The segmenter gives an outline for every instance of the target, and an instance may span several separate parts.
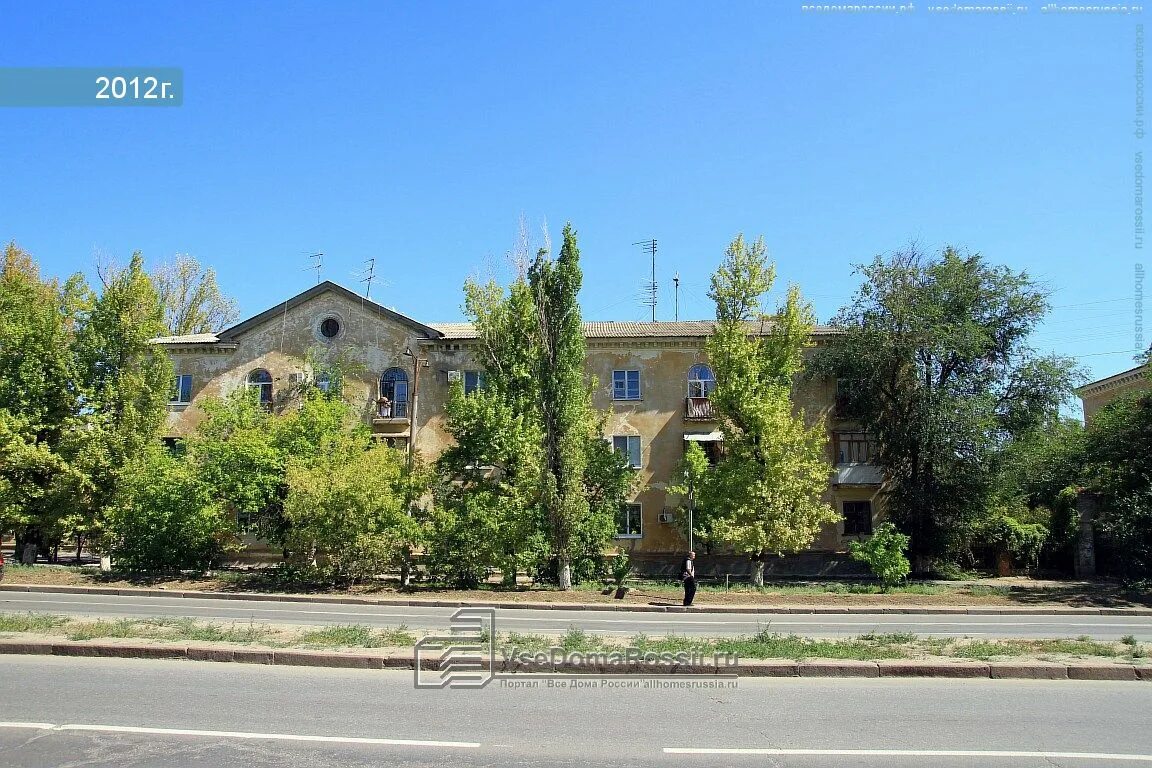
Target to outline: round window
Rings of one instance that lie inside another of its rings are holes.
[[[320,326],[320,331],[323,336],[327,338],[334,338],[339,334],[341,327],[339,321],[333,318],[328,318],[323,320]]]

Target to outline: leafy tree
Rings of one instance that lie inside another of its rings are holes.
[[[419,538],[419,523],[409,514],[408,499],[420,496],[420,490],[408,487],[413,480],[407,473],[405,452],[379,445],[370,446],[366,435],[344,434],[326,445],[324,452],[311,462],[295,461],[290,463],[287,476],[288,491],[283,512],[289,524],[287,538],[290,548],[335,582],[349,584],[371,578],[401,564],[405,550]]]
[[[245,520],[250,531],[275,542],[281,542],[284,534],[282,503],[286,491],[285,478],[288,458],[277,441],[275,416],[261,407],[253,393],[241,389],[222,399],[207,399],[200,404],[205,416],[194,433],[185,441],[188,460],[197,468],[197,474],[211,491],[213,498],[228,508],[232,514]]]
[[[697,442],[690,441],[678,466],[672,483],[669,488],[669,493],[679,496],[681,500],[676,517],[678,529],[683,536],[688,539],[689,516],[688,511],[691,507],[692,539],[710,549],[713,543],[712,526],[712,517],[705,502],[711,485],[710,467],[707,456]]]
[[[1134,578],[1148,578],[1152,573],[1152,392],[1145,391],[1120,398],[1095,413],[1085,432],[1084,438],[1086,459],[1081,480],[1088,491],[1098,497],[1099,516],[1098,523],[1104,548],[1102,565],[1117,575]]]
[[[56,538],[67,514],[67,506],[61,502],[65,489],[81,481],[69,460],[66,446],[80,422],[77,416],[79,396],[71,347],[74,331],[66,306],[72,293],[71,280],[63,289],[52,281],[42,281],[33,258],[14,243],[9,243],[0,255],[0,528],[16,528],[18,555],[26,540],[42,545]]]
[[[540,408],[543,443],[541,502],[547,519],[551,547],[556,560],[560,589],[566,590],[572,587],[572,564],[575,553],[610,528],[605,523],[598,524],[584,492],[584,480],[588,459],[586,451],[591,408],[589,387],[585,379],[586,344],[578,299],[582,278],[575,230],[568,223],[563,230],[563,244],[558,258],[552,261],[546,250],[541,250],[528,271],[528,281],[535,302],[538,350],[536,371],[540,384]]]
[[[776,274],[767,259],[762,239],[748,246],[740,235],[728,247],[724,261],[713,276],[709,295],[716,305],[717,325],[706,345],[718,379],[711,400],[725,436],[725,454],[708,476],[707,506],[713,511],[712,535],[754,559],[753,581],[761,586],[766,555],[798,551],[810,545],[823,526],[838,519],[836,512],[820,498],[826,489],[831,469],[825,457],[825,427],[822,418],[807,424],[804,410],[795,411],[791,397],[794,377],[803,369],[803,352],[815,322],[809,305],[803,302],[795,285],[771,318],[760,309],[763,297],[771,288]]]
[[[76,335],[75,356],[83,393],[83,412],[88,435],[74,461],[91,481],[89,512],[98,527],[100,513],[111,505],[119,489],[119,477],[123,468],[141,456],[156,441],[165,417],[172,384],[172,365],[166,354],[148,341],[164,333],[163,312],[157,292],[143,268],[143,260],[138,252],[124,269],[107,271],[101,294],[93,300],[85,322]]]
[[[120,487],[115,503],[107,510],[108,548],[119,566],[134,572],[170,571],[184,569],[204,570],[215,564],[223,553],[237,548],[231,516],[213,497],[212,490],[197,473],[195,464],[182,457],[173,456],[154,443],[122,468],[119,479]]]
[[[494,282],[465,284],[465,309],[478,329],[477,361],[486,370],[485,387],[466,396],[459,384],[452,389],[446,409],[446,429],[456,442],[436,462],[441,479],[437,493],[438,507],[430,525],[427,562],[435,575],[462,585],[475,584],[495,567],[512,583],[518,570],[526,568],[572,582],[590,576],[601,565],[603,546],[613,533],[616,512],[633,485],[634,473],[603,439],[603,420],[590,407],[591,385],[583,375],[583,329],[575,299],[580,280],[575,233],[566,226],[564,248],[558,261],[549,262],[545,252],[506,289]],[[549,463],[548,440],[555,448]]]
[[[177,254],[171,262],[161,264],[152,274],[164,311],[164,322],[170,335],[181,335],[216,332],[234,323],[240,315],[235,301],[220,292],[214,269],[203,267],[195,257],[185,254]]]
[[[1045,294],[1027,275],[989,264],[981,257],[946,248],[938,258],[925,258],[913,249],[857,267],[865,279],[851,304],[841,309],[831,323],[842,331],[814,359],[811,374],[840,382],[839,396],[845,415],[857,421],[877,441],[878,461],[887,474],[887,513],[911,539],[911,552],[916,570],[926,570],[932,558],[953,558],[968,548],[987,510],[995,478],[997,453],[1015,436],[1054,416],[1070,394],[1075,371],[1070,360],[1054,356],[1038,357],[1027,345],[1028,336],[1048,310]]]

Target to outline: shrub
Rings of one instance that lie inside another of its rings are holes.
[[[905,552],[910,540],[908,536],[898,532],[894,525],[886,522],[880,525],[866,542],[851,542],[850,547],[851,557],[855,560],[866,563],[871,571],[887,588],[901,582],[910,572],[910,564]]]
[[[419,491],[408,486],[410,481],[405,469],[406,457],[402,451],[382,446],[367,447],[367,441],[353,436],[333,441],[329,452],[311,465],[293,464],[287,474],[288,492],[283,510],[289,528],[286,538],[289,548],[325,578],[344,585],[371,578],[401,563],[405,552],[415,541],[417,522],[407,513],[409,500],[418,497]]]
[[[142,458],[128,465],[121,476],[122,484],[117,500],[107,512],[106,534],[110,552],[119,566],[134,572],[189,569],[204,570],[215,564],[223,553],[237,546],[232,518],[221,505],[213,500],[211,490],[198,478],[194,467],[183,457],[171,456],[160,446],[149,449]]]

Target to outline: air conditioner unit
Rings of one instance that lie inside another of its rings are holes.
[[[675,519],[674,511],[670,509],[666,509],[661,511],[659,515],[659,522],[667,524],[673,523]]]
[[[462,376],[462,372],[459,370],[448,370],[447,373],[447,379],[448,383],[452,383],[461,381]]]

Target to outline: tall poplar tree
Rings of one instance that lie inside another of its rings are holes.
[[[762,311],[763,298],[775,282],[775,267],[768,262],[762,238],[748,246],[740,235],[728,247],[724,261],[713,276],[709,294],[716,306],[717,325],[706,346],[718,382],[711,399],[724,433],[724,454],[717,466],[707,474],[702,496],[711,514],[712,536],[752,558],[754,584],[762,586],[765,557],[798,551],[809,546],[825,525],[839,519],[834,509],[819,498],[826,490],[831,468],[825,456],[826,431],[822,417],[808,422],[804,411],[795,409],[792,400],[793,380],[803,367],[803,352],[815,323],[810,305],[802,301],[798,288],[790,286],[786,299],[771,316]]]
[[[570,223],[565,225],[560,256],[553,261],[545,250],[540,251],[527,274],[536,304],[539,345],[537,372],[539,378],[544,454],[543,458],[541,498],[548,521],[553,553],[557,560],[559,585],[564,591],[572,587],[572,561],[578,528],[588,520],[590,507],[583,486],[587,459],[585,448],[590,407],[590,394],[584,371],[586,345],[578,296],[582,281],[576,234]]]

